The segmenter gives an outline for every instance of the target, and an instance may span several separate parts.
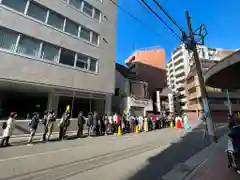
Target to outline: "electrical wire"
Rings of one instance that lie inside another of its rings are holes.
[[[141,21],[136,17],[128,11],[118,4],[113,0],[108,0],[111,2],[121,9],[121,10],[127,14],[133,19],[144,27],[150,32],[157,36],[162,38],[162,36],[156,32],[146,24]]]
[[[171,20],[173,24],[177,26],[182,33],[184,33],[185,32],[183,28],[170,16],[167,12],[160,4],[157,0],[153,0],[154,2],[165,15]]]
[[[135,0],[138,4],[142,6],[145,10],[151,14],[152,14],[149,10],[141,1],[142,0]],[[179,39],[182,44],[182,42],[179,38],[179,37],[174,34],[174,36],[179,42]],[[164,26],[167,28],[169,27]],[[153,15],[154,15],[154,14],[153,13]],[[177,33],[176,32],[176,34],[177,34]]]
[[[141,0],[142,2],[154,15],[167,27],[177,38],[179,40],[182,42],[182,40],[180,36],[165,22],[154,10],[150,7],[148,3],[147,4],[145,0]]]

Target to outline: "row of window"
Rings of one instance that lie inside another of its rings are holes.
[[[13,9],[23,13],[31,17],[49,25],[53,27],[63,31],[74,36],[90,42],[95,45],[99,45],[99,34],[86,28],[79,24],[43,6],[33,1],[25,0],[2,0],[2,4]]]
[[[174,59],[172,60],[175,60],[182,56],[183,56],[183,52],[181,52],[172,58]]]
[[[1,27],[0,28],[0,48],[3,49],[20,54],[26,55],[37,59],[46,60],[66,65],[83,69],[89,71],[93,72],[97,72],[98,61],[95,59],[82,54],[77,53],[64,48],[53,45],[49,43],[38,40],[28,36],[23,35],[8,29]]]
[[[184,62],[184,59],[182,58],[180,59],[176,62],[175,61],[174,66],[176,66]]]
[[[62,0],[65,2],[70,5],[74,7],[86,15],[94,19],[98,22],[100,23],[101,19],[101,11],[97,9],[87,2],[83,0]]]
[[[180,70],[184,69],[184,66],[182,65],[178,67],[175,69],[175,73],[176,72]]]

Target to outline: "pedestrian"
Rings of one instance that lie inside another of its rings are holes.
[[[48,111],[46,111],[48,110],[44,111],[44,114],[42,119],[41,122],[42,123],[44,127],[43,132],[41,139],[41,141],[46,141],[46,136],[48,132],[47,121],[48,115]]]
[[[104,127],[104,135],[107,135],[108,131],[109,118],[108,117],[106,113],[103,117]]]
[[[70,111],[68,110],[66,110],[63,114],[59,123],[59,140],[63,140],[64,136],[65,136],[66,130],[70,123],[69,120],[70,122]]]
[[[121,128],[121,120],[120,116],[116,113],[115,113],[113,118],[115,123],[115,132],[117,135],[119,127]]]
[[[188,117],[186,113],[183,113],[183,118],[182,116],[183,121],[183,125],[185,130],[187,130],[191,128]]]
[[[130,132],[133,133],[135,132],[135,117],[134,116],[130,116]]]
[[[205,115],[203,111],[202,114],[200,118],[201,123],[202,121],[203,127],[203,140],[205,140],[206,139],[208,134],[207,119],[206,115]]]
[[[139,125],[139,131],[141,132],[142,131],[143,123],[143,117],[141,116],[140,115],[138,119]]]
[[[99,134],[100,130],[99,132],[100,127],[100,123],[98,114],[95,110],[94,112],[93,117],[93,130],[95,133],[95,135]]]
[[[33,112],[33,116],[30,122],[29,123],[30,130],[30,134],[28,142],[28,145],[32,144],[33,137],[34,137],[38,127],[39,121],[40,123],[39,113],[35,112],[34,114]]]
[[[109,113],[108,118],[108,133],[109,131],[112,135],[113,131],[113,117],[111,113]]]
[[[47,140],[49,140],[52,134],[56,120],[56,115],[54,111],[55,110],[50,110],[47,117],[47,121],[48,135]]]
[[[84,119],[83,113],[84,112],[80,111],[78,117],[78,128],[77,137],[83,137],[83,132],[85,121],[85,117]]]
[[[144,132],[148,132],[148,119],[146,115],[144,118]]]
[[[88,135],[90,138],[93,130],[93,116],[91,112],[89,112],[88,115],[87,123],[88,129]]]
[[[15,112],[11,112],[9,117],[6,123],[3,133],[3,138],[2,138],[0,146],[2,147],[6,146],[10,146],[9,141],[9,140],[12,135],[13,131],[15,127],[15,120],[17,116],[17,113]]]

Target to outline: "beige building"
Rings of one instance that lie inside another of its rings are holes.
[[[198,119],[200,115],[203,110],[202,100],[201,98],[202,96],[200,88],[199,82],[195,68],[193,68],[186,79],[185,86],[186,91],[187,103],[188,114],[191,119]],[[215,88],[207,87],[209,103],[212,114],[213,119],[219,121],[226,121],[228,112],[228,104],[227,91],[225,90]],[[237,91],[233,92],[229,92],[229,99],[230,97],[232,111],[239,111],[240,109],[240,91]],[[203,60],[201,61],[203,72],[204,72],[216,63],[216,61],[211,60]]]

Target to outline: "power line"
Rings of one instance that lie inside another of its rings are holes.
[[[144,27],[150,32],[157,36],[161,37],[162,39],[162,36],[156,32],[146,24],[141,21],[136,17],[128,11],[114,1],[112,0],[108,0],[110,1],[118,7],[124,12],[127,14],[136,21]]]
[[[142,6],[147,12],[151,14],[151,13],[147,7],[140,1],[142,0],[135,0],[138,4]],[[174,34],[174,36],[178,41],[179,39],[179,37],[178,36]],[[167,28],[169,27],[164,26]],[[165,23],[167,24],[166,21]],[[181,42],[182,42],[182,41],[181,40]]]
[[[160,4],[157,0],[153,0],[154,2],[162,11],[172,22],[173,24],[177,26],[182,33],[184,32],[184,29],[172,18]]]
[[[168,28],[177,38],[179,40],[182,42],[181,36],[180,38],[179,35],[165,22],[152,8],[147,4],[145,0],[141,0],[143,3],[155,16]]]

